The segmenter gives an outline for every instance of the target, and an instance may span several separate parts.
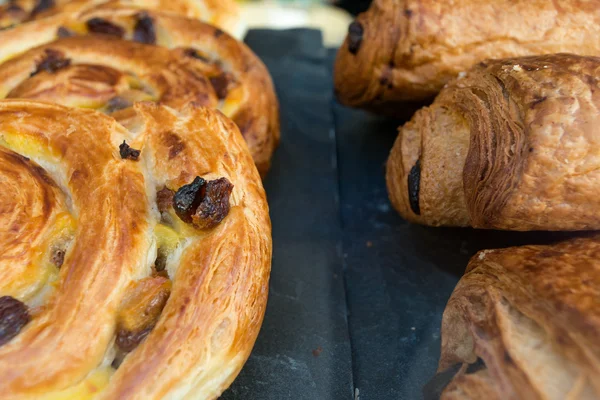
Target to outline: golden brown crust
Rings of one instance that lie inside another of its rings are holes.
[[[344,104],[396,115],[405,107],[404,102],[424,100],[432,97],[449,81],[478,62],[490,58],[501,58],[564,52],[595,56],[600,52],[600,43],[597,39],[600,32],[600,0],[573,0],[557,1],[535,0],[508,0],[494,1],[462,0],[447,2],[432,0],[374,0],[368,11],[358,16],[357,22],[362,28],[362,41],[358,24],[339,50],[335,67],[335,85],[338,98]]]
[[[39,309],[19,334],[0,348],[0,391],[4,397],[34,396],[73,387],[97,369],[108,369],[114,354],[111,349],[120,312],[132,283],[149,275],[159,245],[168,251],[166,268],[173,283],[169,299],[156,325],[140,346],[127,355],[100,395],[104,398],[158,398],[171,397],[216,398],[236,376],[249,354],[260,328],[266,303],[271,256],[270,224],[265,196],[259,176],[237,127],[219,112],[191,105],[178,111],[151,103],[136,103],[126,128],[111,118],[91,110],[76,109],[25,100],[5,100],[0,102],[0,172],[20,186],[20,176],[44,169],[50,177],[24,184],[9,205],[30,206],[33,202],[47,204],[48,212],[29,221],[40,232],[55,213],[64,209],[76,221],[68,234],[71,241],[55,283],[46,277],[43,291],[22,297],[31,307],[36,296]],[[167,186],[175,190],[190,182],[196,175],[211,180],[224,177],[234,185],[228,216],[214,229],[199,231],[174,218],[167,228],[156,205],[156,192]],[[125,141],[141,152],[139,161],[123,159],[118,146]],[[61,236],[42,232],[43,252],[48,251]],[[20,227],[19,207],[12,207],[12,214],[1,213],[2,226],[11,219]],[[158,234],[160,226],[171,234],[170,245]],[[178,138],[178,151],[174,153],[172,149],[174,135]],[[59,188],[57,201],[45,201]],[[147,309],[153,315],[159,310]]]
[[[156,36],[156,44],[170,48],[171,52],[139,45],[114,42],[110,45],[100,43],[100,39],[90,39],[88,43],[81,39],[64,39],[58,42],[62,47],[71,46],[73,51],[68,52],[74,60],[84,58],[76,56],[78,52],[97,52],[100,56],[86,60],[87,64],[106,65],[123,72],[124,62],[135,71],[137,64],[164,66],[167,60],[178,59],[180,64],[184,62],[194,68],[196,75],[213,85],[229,85],[217,103],[212,87],[202,91],[197,85],[178,85],[183,95],[179,103],[184,104],[195,90],[197,96],[209,96],[203,104],[217,107],[237,123],[245,138],[260,172],[264,176],[269,168],[272,155],[279,142],[279,116],[278,103],[270,76],[265,66],[248,47],[218,29],[199,21],[158,12],[145,11],[144,15],[151,20]],[[133,7],[119,7],[103,5],[68,18],[51,17],[25,24],[0,34],[0,60],[9,59],[29,48],[45,44],[56,40],[60,26],[78,34],[89,33],[85,22],[98,18],[122,28],[126,39],[133,39],[136,23],[141,11]],[[19,70],[12,67],[10,74],[5,66],[0,66],[0,84],[13,90],[16,80],[13,75]],[[65,102],[71,98],[61,93],[48,100]],[[179,81],[175,73],[171,80],[163,80],[163,84],[169,85]],[[41,50],[35,49],[16,58],[21,60]],[[26,93],[18,92],[14,96],[25,97]],[[33,77],[46,83],[48,78]],[[76,86],[72,78],[67,85]],[[91,95],[92,87],[87,89],[87,96]],[[41,83],[29,83],[37,88]],[[127,61],[130,57],[138,61]],[[174,95],[173,101],[180,97]]]
[[[599,58],[559,54],[483,62],[445,88],[431,106],[421,110],[402,128],[388,160],[387,181],[391,200],[400,213],[410,221],[431,225],[442,225],[515,230],[581,230],[600,228],[598,185],[600,181],[600,143],[597,138],[600,124]],[[419,211],[411,206],[408,183],[410,171],[418,159],[420,164]]]
[[[483,398],[471,394],[484,393],[498,398],[557,399],[593,399],[600,396],[600,386],[597,378],[600,373],[600,349],[597,338],[600,333],[600,262],[600,238],[596,236],[571,240],[554,245],[522,247],[482,251],[473,257],[464,276],[455,289],[444,313],[442,325],[442,353],[438,370],[444,370],[456,363],[473,363],[480,357],[486,366],[475,376],[459,374],[447,388],[442,398],[450,399],[458,393],[472,393],[465,398]]]
[[[203,20],[232,34],[238,34],[241,30],[239,19],[239,9],[234,0],[54,0],[50,1],[44,0],[13,0],[0,6],[0,29],[11,27],[30,20],[41,19],[62,14],[79,13],[99,5],[135,7],[172,13],[191,18]]]

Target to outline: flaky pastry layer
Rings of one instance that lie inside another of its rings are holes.
[[[482,62],[443,89],[432,105],[417,112],[411,121],[402,126],[387,163],[387,183],[391,201],[404,218],[414,222],[436,226],[472,226],[478,228],[517,230],[588,230],[600,228],[600,198],[597,194],[600,187],[600,58],[558,54]]]
[[[436,95],[446,83],[475,64],[489,58],[502,58],[566,52],[597,57],[600,51],[600,0],[565,0],[557,1],[535,0],[460,0],[450,1],[428,0],[374,0],[369,9],[360,15],[350,28],[349,33],[337,56],[334,75],[336,92],[339,100],[346,105],[364,108],[393,115],[401,115],[407,101],[420,101],[429,99]]]
[[[600,347],[597,339],[600,334],[600,238],[596,236],[571,240],[556,244],[517,247],[499,250],[484,250],[473,257],[464,276],[455,289],[444,312],[442,324],[442,348],[439,370],[443,371],[457,363],[465,365],[444,390],[441,399],[597,399],[600,395]]]

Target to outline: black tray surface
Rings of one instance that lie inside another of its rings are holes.
[[[422,388],[435,374],[439,354],[441,317],[448,298],[470,259],[478,250],[524,244],[543,243],[564,238],[566,234],[520,233],[431,228],[405,223],[390,206],[385,186],[385,163],[402,120],[393,120],[340,106],[335,101],[332,88],[332,68],[335,51],[324,49],[320,32],[306,29],[284,31],[253,30],[245,41],[263,60],[271,72],[281,104],[282,141],[275,155],[272,169],[265,183],[270,205],[273,228],[274,251],[269,300],[264,324],[251,357],[232,387],[222,395],[223,399],[391,400],[423,398]]]

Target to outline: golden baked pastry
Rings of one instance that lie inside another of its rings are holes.
[[[271,227],[262,182],[236,126],[218,112],[192,104],[180,110],[145,102],[136,103],[126,127],[98,112],[27,100],[4,100],[0,102],[0,176],[3,184],[0,231],[0,336],[0,392],[3,398],[32,398],[41,399],[90,398],[109,399],[216,398],[232,382],[249,355],[260,328],[266,304],[271,257]]]
[[[99,5],[118,6],[129,6],[175,13],[184,16],[203,20],[234,35],[241,34],[242,30],[239,15],[239,8],[234,0],[9,0],[4,4],[0,6],[0,29],[9,28],[24,22],[35,19],[39,19],[62,14],[66,17],[68,14],[81,12]]]
[[[153,11],[141,11],[136,8],[104,5],[79,14],[73,19],[45,19],[24,24],[0,34],[0,60],[6,60],[0,67],[0,95],[14,97],[33,97],[65,104],[83,106],[86,100],[105,102],[115,95],[110,87],[124,84],[123,79],[113,80],[115,74],[122,77],[126,76],[118,71],[132,73],[140,79],[137,85],[150,92],[153,98],[171,106],[184,105],[191,99],[208,106],[217,107],[239,126],[260,172],[264,175],[269,168],[272,155],[279,141],[279,116],[278,103],[270,76],[265,66],[247,46],[216,28],[196,20]],[[70,64],[58,71],[29,76],[46,51],[59,50]],[[64,39],[29,51],[24,50],[50,42],[61,36],[84,35],[88,33],[98,33],[97,37]],[[119,37],[149,44],[158,44],[171,50],[118,41],[106,42],[107,37]],[[172,95],[167,99],[157,94],[157,85],[171,88]],[[111,70],[110,75],[81,77],[81,74],[91,75],[90,67],[104,71]],[[182,68],[190,70],[180,76],[173,70]],[[78,94],[80,100],[71,102],[74,92]],[[171,70],[169,78],[162,71]],[[145,99],[143,95],[128,100]]]
[[[443,89],[432,105],[417,112],[411,121],[401,127],[387,164],[387,181],[390,198],[396,209],[409,221],[436,226],[472,226],[478,228],[517,230],[575,230],[600,229],[600,117],[600,58],[559,54],[482,62]]]
[[[473,257],[464,276],[457,285],[444,311],[441,334],[442,346],[439,371],[443,371],[457,364],[465,364],[443,392],[441,399],[596,399],[600,397],[600,349],[598,342],[600,331],[600,236],[572,240],[553,245],[541,245],[482,251]]]
[[[430,99],[449,81],[478,62],[491,58],[502,58],[565,52],[595,56],[600,55],[600,0],[564,0],[558,1],[536,0],[374,0],[368,11],[360,15],[350,27],[345,43],[340,47],[335,66],[335,86],[338,98],[344,104],[396,115],[407,106],[403,102]]]

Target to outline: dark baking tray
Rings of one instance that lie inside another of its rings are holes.
[[[246,41],[267,65],[273,77],[281,104],[282,141],[265,184],[270,204],[273,227],[274,253],[268,305],[264,323],[252,355],[238,378],[222,399],[321,399],[390,400],[423,398],[422,387],[434,376],[439,355],[441,316],[447,300],[471,257],[477,250],[529,243],[544,243],[566,235],[533,233],[520,234],[462,229],[437,229],[408,224],[399,217],[389,204],[384,182],[385,162],[401,122],[342,107],[335,102],[332,89],[332,68],[335,51],[323,48],[320,32],[300,29],[285,31],[256,30],[250,32]]]

